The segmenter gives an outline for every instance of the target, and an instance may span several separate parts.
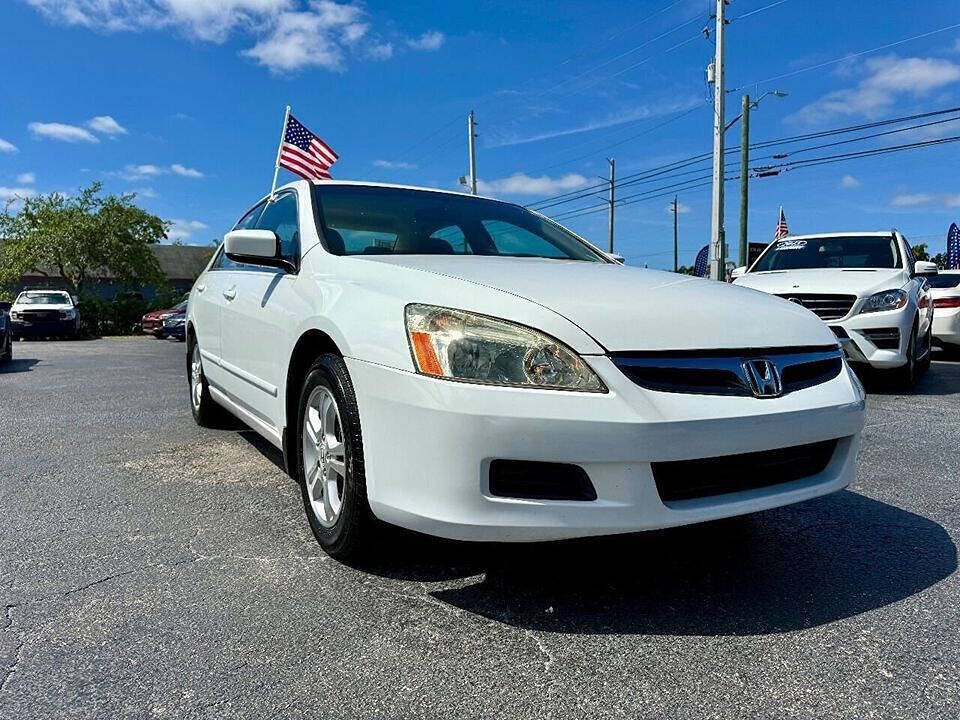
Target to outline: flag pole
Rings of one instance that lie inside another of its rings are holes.
[[[271,202],[275,194],[279,169],[279,162],[285,137],[287,124],[290,115],[291,105],[286,105],[280,142],[278,146],[277,154],[275,162],[275,170],[270,195],[270,200]]]

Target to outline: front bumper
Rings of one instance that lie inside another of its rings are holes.
[[[346,360],[356,389],[363,433],[368,496],[373,513],[385,521],[425,533],[462,540],[535,541],[630,532],[687,524],[762,510],[812,498],[841,489],[853,480],[864,412],[862,390],[849,368],[827,383],[775,399],[689,395],[648,391],[636,386],[605,357],[589,357],[589,361],[611,392],[598,394],[493,387],[439,380],[350,358]],[[839,438],[835,453],[825,469],[814,476],[764,488],[667,503],[659,496],[650,463],[748,453]],[[496,459],[570,463],[583,467],[597,492],[596,501],[529,500],[491,496],[488,478],[490,463]]]
[[[10,324],[14,335],[18,337],[37,337],[68,336],[76,334],[77,319],[69,319],[28,321],[18,320],[11,320]]]
[[[832,321],[828,323],[838,336],[850,362],[866,364],[878,369],[890,369],[904,366],[907,361],[907,352],[915,316],[915,309],[908,304],[905,308],[896,310],[853,315],[841,321]],[[898,337],[895,347],[878,347],[878,337],[886,337],[881,331],[895,331]],[[843,332],[837,332],[837,328],[841,328]]]

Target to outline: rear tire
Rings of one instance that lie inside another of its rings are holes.
[[[199,346],[195,337],[191,337],[186,357],[188,386],[191,411],[195,421],[200,426],[210,428],[222,428],[229,422],[229,415],[227,411],[213,400],[203,369]]]
[[[340,356],[327,353],[318,357],[308,370],[301,389],[295,431],[290,440],[296,464],[295,476],[299,483],[309,525],[318,543],[329,555],[341,561],[358,560],[367,553],[378,524],[368,504],[360,422],[354,388],[346,365]]]

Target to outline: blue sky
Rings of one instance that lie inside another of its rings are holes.
[[[112,192],[137,191],[144,207],[175,222],[172,236],[188,243],[206,243],[225,232],[243,209],[269,189],[284,104],[341,154],[333,176],[452,188],[466,171],[466,114],[475,108],[478,122],[478,173],[484,193],[523,203],[593,184],[607,173],[606,156],[615,156],[620,177],[711,150],[712,115],[704,72],[714,45],[698,33],[707,23],[708,0],[552,2],[432,1],[341,3],[319,0],[7,0],[0,5],[0,63],[7,69],[0,107],[0,197],[74,189],[96,179]],[[729,6],[727,84],[755,95],[778,87],[790,94],[782,99],[767,97],[752,116],[752,140],[760,141],[960,105],[960,26],[863,55],[858,53],[960,23],[957,0],[926,0],[922,3],[782,0],[733,0]],[[784,205],[792,232],[900,228],[916,242],[928,241],[940,251],[949,221],[960,220],[960,143],[804,169],[751,181],[750,238],[765,242],[773,233],[778,205]],[[618,209],[616,247],[633,264],[672,265],[672,220],[663,196]],[[709,235],[709,187],[680,191],[681,263],[688,264]],[[810,153],[807,157],[960,134],[960,122]],[[606,244],[606,213],[599,212],[570,219],[568,225],[600,244]],[[727,184],[727,238],[733,247],[738,233],[738,183]],[[738,114],[741,91],[728,95],[728,118]],[[552,209],[556,213],[597,204],[590,198]],[[620,192],[648,190],[697,175],[693,174]],[[739,143],[738,126],[727,142]]]

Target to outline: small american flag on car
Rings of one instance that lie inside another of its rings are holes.
[[[787,222],[782,205],[779,211],[779,217],[774,237],[774,241],[781,240],[789,235]]]
[[[292,115],[288,115],[286,122],[278,160],[278,165],[308,180],[322,180],[331,178],[329,169],[340,158],[329,145],[310,131]]]

